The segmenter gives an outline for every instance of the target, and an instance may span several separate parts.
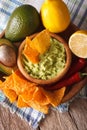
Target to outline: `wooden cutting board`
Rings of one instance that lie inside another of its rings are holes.
[[[69,100],[74,97],[77,93],[79,93],[82,88],[87,84],[87,78],[84,79],[78,83],[73,85],[73,87],[72,85],[70,89],[64,97],[62,101],[63,102],[65,102]],[[76,31],[80,29],[76,27],[78,26],[75,26],[75,25],[71,23],[70,26],[63,32],[59,34],[67,41],[68,44],[68,40],[71,35],[72,34]],[[85,70],[86,73],[87,71],[87,67],[83,69]]]
[[[67,101],[74,97],[77,93],[79,93],[82,88],[87,84],[87,78],[84,79],[79,82],[80,83],[74,84],[73,86],[69,86],[71,87],[67,90],[67,89],[65,90],[67,91],[62,101],[62,103]],[[79,30],[75,25],[71,23],[67,29],[63,32],[58,34],[59,35],[64,38],[67,42],[68,44],[68,40],[71,34],[72,34],[76,31]],[[0,34],[0,38],[2,38],[4,35],[4,31]],[[1,79],[3,75],[0,71],[0,77]],[[86,73],[87,71],[87,67],[83,69],[85,70]],[[18,43],[17,42],[17,44],[18,44]]]

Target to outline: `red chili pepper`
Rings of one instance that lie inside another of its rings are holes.
[[[87,60],[83,58],[79,58],[76,62],[72,64],[69,70],[63,79],[65,79],[69,77],[75,73],[79,71],[84,68],[87,64]]]
[[[54,90],[59,89],[65,86],[67,87],[79,82],[80,81],[85,77],[83,76],[87,76],[87,73],[84,73],[78,72],[76,73],[70,77],[64,80],[59,82],[55,85],[53,86],[45,87],[45,89],[50,90]]]

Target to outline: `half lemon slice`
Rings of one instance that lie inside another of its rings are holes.
[[[83,58],[87,58],[87,31],[83,30],[79,30],[81,31],[77,31],[70,36],[69,41],[69,47],[74,54],[79,57]]]

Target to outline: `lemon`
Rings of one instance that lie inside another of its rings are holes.
[[[41,9],[40,13],[41,11],[41,16],[42,22],[45,28],[46,28],[51,32],[56,33],[64,31],[68,26],[70,22],[70,14],[68,9],[65,3],[61,0],[45,0],[45,1],[42,5]]]
[[[78,31],[77,31],[70,36],[69,41],[69,47],[74,54],[79,57],[83,58],[87,58],[87,31],[85,30],[80,30]]]
[[[12,41],[18,41],[23,39],[27,36],[30,35],[35,32],[38,28],[40,24],[40,16],[38,12],[35,7],[34,7],[30,5],[26,4],[27,5],[22,5],[16,8],[12,13],[9,19],[7,26],[6,25],[5,36],[6,38]]]

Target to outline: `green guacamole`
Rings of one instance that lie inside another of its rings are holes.
[[[56,76],[56,75],[62,71],[65,66],[66,58],[65,49],[63,45],[63,44],[60,43],[60,42],[53,38],[51,38],[50,41],[51,45],[47,51],[43,54],[40,55],[40,62],[37,64],[33,64],[33,63],[29,61],[23,56],[23,62],[22,60],[25,69],[29,75],[30,75],[35,78],[40,79],[46,80]]]

